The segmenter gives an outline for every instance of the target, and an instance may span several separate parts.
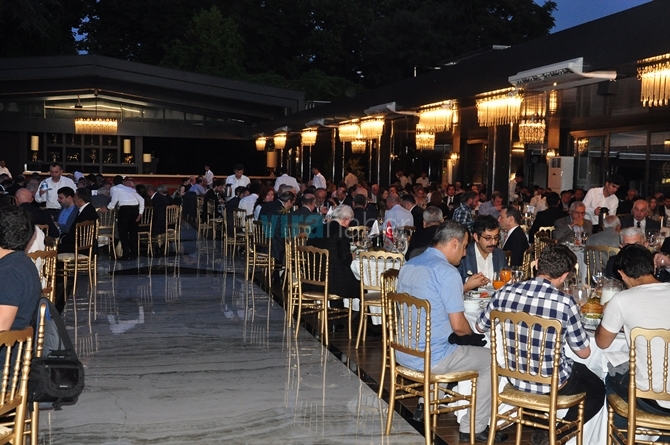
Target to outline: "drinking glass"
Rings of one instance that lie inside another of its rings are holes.
[[[500,280],[506,283],[510,281],[512,277],[512,271],[509,267],[504,267],[500,270],[499,274]]]
[[[497,290],[501,288],[505,285],[506,281],[502,280],[501,276],[500,275],[502,271],[500,272],[496,272],[493,277],[492,284],[495,290]]]
[[[517,283],[522,282],[525,276],[525,272],[522,269],[518,267],[513,267],[511,273],[512,273],[512,277],[511,282],[513,283]]]
[[[577,304],[581,307],[587,303],[589,296],[590,290],[587,284],[577,284],[570,287],[570,293],[573,297]]]

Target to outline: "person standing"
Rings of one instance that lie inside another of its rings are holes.
[[[586,207],[586,213],[585,218],[592,223],[595,228],[599,230],[599,222],[602,210],[606,209],[608,214],[612,215],[616,215],[619,204],[619,200],[615,193],[623,183],[623,178],[617,175],[612,175],[607,178],[604,186],[591,188],[585,195],[583,202]]]
[[[320,172],[320,167],[316,165],[315,164],[312,168],[313,178],[312,183],[315,188],[315,189],[324,188],[322,189],[327,189],[327,185],[326,181],[324,177]]]
[[[208,165],[205,165],[204,168],[205,172],[204,176],[203,185],[207,188],[211,188],[214,180],[214,173],[213,173]]]
[[[7,175],[9,179],[13,179],[11,174],[8,168],[6,167],[5,162],[4,160],[0,160],[0,176],[1,174],[5,174]]]
[[[110,210],[113,209],[118,205],[117,221],[118,225],[118,233],[122,246],[124,256],[119,259],[133,259],[137,258],[137,239],[138,223],[144,211],[144,200],[136,191],[133,187],[126,185],[132,183],[130,178],[126,177],[125,180],[120,175],[116,175],[113,181],[115,185],[110,189],[111,199],[110,203],[106,208]]]
[[[225,183],[226,191],[230,187],[231,192],[226,194],[226,200],[229,201],[235,196],[234,192],[240,187],[247,187],[250,183],[249,178],[243,174],[244,172],[244,166],[239,163],[234,166],[234,175],[229,175],[226,179]]]
[[[521,172],[517,172],[514,178],[510,180],[509,185],[509,202],[517,202],[519,198],[519,193],[517,193],[517,188],[521,186],[525,175]]]
[[[278,171],[281,175],[275,180],[274,189],[277,194],[281,185],[287,185],[291,186],[293,193],[297,195],[300,190],[300,187],[297,181],[294,177],[288,175],[286,167],[279,167]]]
[[[50,177],[41,182],[38,191],[35,196],[35,201],[39,203],[46,203],[46,210],[54,219],[58,217],[61,207],[58,201],[58,190],[63,187],[69,187],[73,190],[77,190],[77,187],[73,181],[66,177],[62,176],[63,171],[60,163],[52,163],[50,166]]]

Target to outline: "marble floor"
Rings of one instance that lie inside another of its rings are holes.
[[[257,286],[245,283],[241,263],[233,264],[222,256],[220,242],[194,240],[195,232],[185,231],[181,255],[121,262],[109,261],[104,253],[99,256],[98,286],[90,293],[85,279],[80,281],[75,297],[67,302],[64,317],[86,371],[86,387],[77,404],[58,411],[41,411],[39,443],[52,444],[339,444],[423,444],[423,436],[399,415],[395,415],[392,435],[383,435],[387,406],[366,383],[366,375],[351,359],[348,341],[336,340],[330,352],[304,328],[296,340],[288,328],[284,309]]]

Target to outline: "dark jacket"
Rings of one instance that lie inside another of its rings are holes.
[[[372,227],[374,221],[378,219],[379,213],[375,205],[371,204],[367,204],[365,208],[359,207],[353,209],[354,213],[354,221],[352,221],[351,226],[358,225],[365,225],[368,227]]]
[[[635,221],[633,215],[628,216],[620,218],[621,226],[622,229],[633,227],[637,227],[637,221]],[[654,231],[660,231],[660,223],[649,218],[645,218],[645,232]]]
[[[36,207],[30,203],[23,203],[19,206],[24,209],[28,212],[32,219],[33,224],[38,225],[49,225],[48,233],[48,237],[49,236],[57,240],[60,234],[58,229],[50,215],[46,212]]]
[[[416,205],[411,209],[411,213],[414,219],[414,225],[417,233],[418,232],[423,231],[423,211],[424,209],[417,205]]]
[[[518,267],[522,265],[524,252],[529,248],[529,244],[525,234],[521,228],[522,227],[518,227],[512,231],[512,232],[505,242],[502,251],[508,251],[512,252],[511,265]]]
[[[421,231],[417,231],[412,237],[405,256],[408,261],[411,257],[412,258],[411,254],[413,250],[427,247],[430,245],[433,238],[439,226],[430,226]]]
[[[153,209],[152,232],[152,236],[165,233],[166,223],[166,208],[169,204],[168,198],[160,193],[155,193],[151,200],[152,205]]]
[[[540,227],[550,226],[554,226],[555,221],[561,218],[565,217],[565,213],[558,207],[549,207],[547,210],[541,211],[537,213],[533,224],[530,230],[528,235],[530,240],[534,241],[534,237],[536,232],[538,231]]]
[[[475,249],[476,247],[474,242],[471,242],[466,249],[466,256],[462,259],[458,269],[464,283],[469,277],[468,271],[472,272],[473,275],[479,272],[478,270]],[[493,264],[494,272],[499,272],[502,268],[506,266],[506,255],[502,249],[496,248],[493,252]]]
[[[62,236],[58,248],[58,253],[73,253],[74,251],[76,228],[77,224],[88,221],[97,221],[98,215],[94,207],[89,203],[79,212],[80,208],[73,211],[78,212],[70,231]]]

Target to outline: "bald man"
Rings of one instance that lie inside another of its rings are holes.
[[[26,210],[30,214],[32,221],[35,225],[48,225],[48,235],[53,238],[58,239],[59,235],[59,231],[50,215],[31,204],[34,200],[33,195],[27,188],[21,188],[16,191],[15,195],[16,205]]]

